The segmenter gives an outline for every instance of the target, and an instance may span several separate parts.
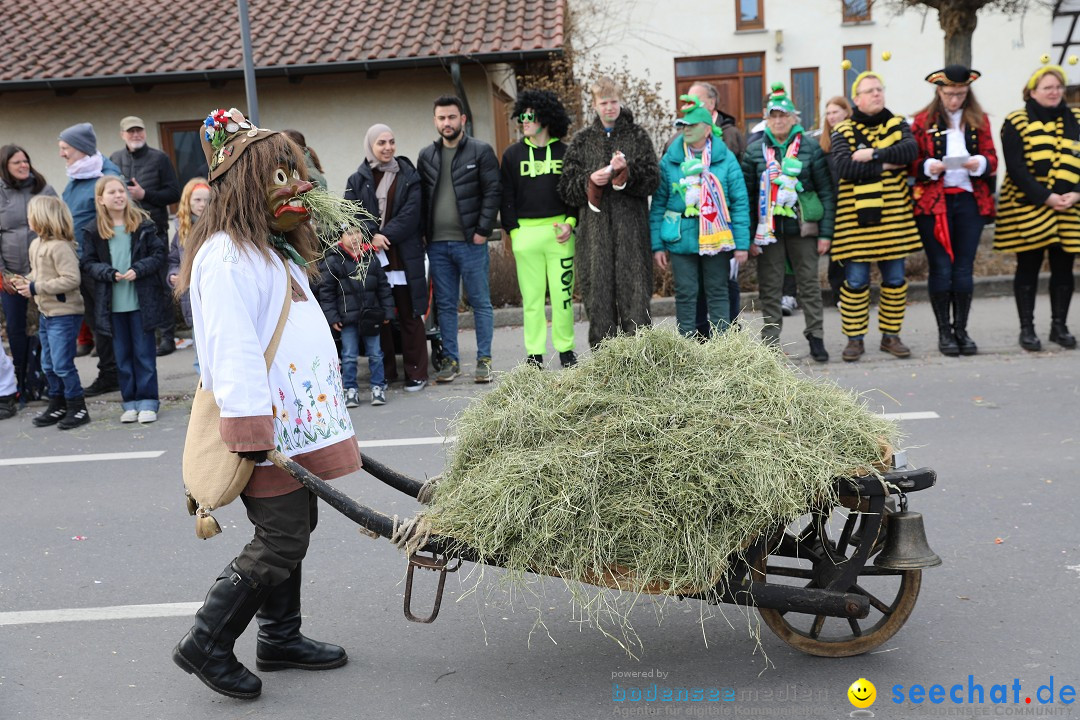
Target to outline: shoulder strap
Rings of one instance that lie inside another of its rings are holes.
[[[264,354],[267,372],[269,372],[270,366],[274,357],[281,338],[286,321],[288,317],[291,304],[291,285],[292,281],[291,274],[288,267],[288,259],[283,259],[286,277],[285,297],[282,309],[274,333],[268,346]]]

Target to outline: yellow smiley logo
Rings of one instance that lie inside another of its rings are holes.
[[[876,689],[874,685],[864,678],[860,678],[848,688],[848,697],[851,704],[857,708],[864,709],[870,707],[876,699]]]

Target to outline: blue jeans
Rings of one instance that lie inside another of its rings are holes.
[[[493,330],[493,313],[490,299],[489,280],[489,251],[486,243],[481,245],[462,241],[442,241],[431,243],[427,249],[435,295],[442,346],[446,357],[456,362],[460,362],[458,350],[458,309],[460,284],[464,284],[469,303],[473,310],[476,333],[477,358],[491,358],[491,346]]]
[[[370,335],[360,335],[358,325],[343,325],[341,331],[341,355],[343,388],[348,389],[358,389],[357,372],[358,357],[362,338],[370,374],[370,384],[372,388],[385,385],[384,366],[384,355],[381,349],[380,334]]]
[[[41,367],[48,381],[48,393],[50,398],[63,396],[67,399],[78,398],[84,394],[74,360],[76,349],[76,341],[83,318],[82,314],[51,317],[40,315],[38,336],[41,346]]]
[[[905,281],[905,262],[903,258],[898,259],[881,261],[877,262],[882,279],[882,285],[889,287],[901,287]],[[849,261],[844,264],[846,284],[853,290],[859,290],[869,285],[870,270],[871,262]]]
[[[159,410],[158,381],[156,367],[156,341],[153,331],[148,332],[143,329],[140,311],[112,312],[113,347],[116,357],[118,378],[124,410]]]
[[[973,266],[985,220],[979,214],[974,194],[970,192],[945,195],[946,217],[953,254],[952,260],[934,235],[935,215],[915,216],[929,264],[928,289],[929,293],[973,293]]]

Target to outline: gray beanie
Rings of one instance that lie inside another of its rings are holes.
[[[93,126],[89,123],[79,123],[64,130],[59,134],[59,139],[65,142],[73,148],[87,155],[95,155],[97,152],[97,141]]]

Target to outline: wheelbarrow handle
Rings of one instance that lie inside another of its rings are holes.
[[[394,530],[394,522],[392,518],[359,503],[327,482],[323,480],[277,450],[270,450],[267,455],[268,460],[289,474],[332,507],[359,525],[389,540]]]

